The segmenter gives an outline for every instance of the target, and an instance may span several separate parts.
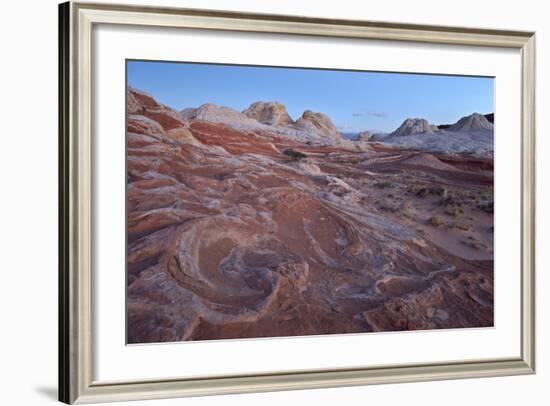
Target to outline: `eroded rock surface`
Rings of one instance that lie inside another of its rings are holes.
[[[492,160],[470,157],[438,155],[375,145],[365,150],[339,145],[313,145],[270,131],[241,131],[222,122],[205,121],[203,116],[176,113],[144,93],[130,89],[128,100],[128,203],[128,342],[139,343],[197,340],[489,326],[493,325]],[[334,130],[322,116],[308,114],[304,119],[332,134]],[[300,154],[284,154],[289,150]]]
[[[328,116],[322,113],[306,110],[302,115],[296,122],[296,126],[297,126],[306,130],[318,132],[328,137],[338,138],[342,137],[336,127]]]
[[[283,104],[276,102],[255,102],[248,107],[243,113],[248,117],[252,118],[264,124],[271,125],[286,126],[294,123]]]
[[[494,126],[484,115],[477,113],[472,114],[461,118],[454,124],[449,127],[449,131],[468,131],[472,132],[485,131],[493,131]]]
[[[364,141],[362,142],[368,141],[371,139],[372,135],[369,131],[361,131],[357,136],[357,141]]]
[[[404,121],[399,128],[398,128],[393,132],[389,135],[396,137],[407,136],[415,134],[430,134],[434,132],[438,131],[437,126],[430,124],[426,119],[414,118],[409,118]]]

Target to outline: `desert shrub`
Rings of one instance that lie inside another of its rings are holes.
[[[396,212],[400,210],[400,206],[397,204],[393,202],[386,200],[381,200],[383,201],[379,201],[378,206],[379,209],[384,211],[391,212]]]
[[[478,204],[478,207],[482,210],[488,213],[493,213],[494,211],[494,201],[492,200],[491,200]]]
[[[407,192],[411,193],[419,197],[423,198],[429,195],[440,196],[442,197],[442,201],[448,198],[450,192],[445,188],[441,186],[432,186],[428,187],[424,186],[412,186],[407,189]]]
[[[432,226],[437,227],[441,226],[443,223],[443,221],[437,216],[431,216],[428,220],[428,224]]]
[[[389,181],[381,181],[377,182],[373,185],[379,188],[384,189],[392,187],[394,185]]]
[[[492,187],[487,190],[486,190],[484,194],[487,199],[492,200],[493,200],[494,196],[494,190]]]
[[[463,213],[463,209],[461,207],[453,205],[447,205],[444,210],[445,214],[455,217],[457,217],[461,214]]]
[[[283,153],[288,156],[296,160],[300,160],[307,157],[306,155],[301,152],[290,149],[288,149],[283,152]]]
[[[421,187],[421,188],[415,190],[414,193],[416,196],[424,198],[425,197],[429,195],[430,193],[429,189],[425,187]]]
[[[445,192],[441,197],[440,205],[441,204],[446,206],[449,205],[458,206],[462,206],[465,202],[467,199],[467,194],[459,191],[450,191],[446,190],[446,194]]]
[[[473,240],[461,240],[460,243],[469,247],[476,250],[479,250],[483,248],[487,248],[488,247],[484,244],[480,242]]]
[[[470,228],[470,226],[466,223],[457,222],[456,224],[455,222],[455,227],[459,229],[464,231],[468,231]]]
[[[428,189],[430,194],[436,195],[441,197],[446,198],[448,193],[447,189],[441,186],[433,186]]]

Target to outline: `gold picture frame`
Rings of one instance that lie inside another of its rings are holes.
[[[345,386],[527,374],[535,372],[535,59],[535,33],[528,32],[312,18],[202,10],[70,2],[59,5],[59,231],[59,400],[70,404],[77,403],[146,399]],[[91,72],[92,28],[97,24],[194,28],[248,32],[279,33],[346,38],[354,38],[513,48],[521,51],[521,105],[522,111],[521,134],[521,353],[519,357],[485,361],[467,360],[452,363],[412,364],[362,368],[345,368],[325,370],[283,371],[257,375],[219,376],[206,378],[113,382],[97,382],[93,381],[92,310],[92,237],[91,174],[92,76]]]

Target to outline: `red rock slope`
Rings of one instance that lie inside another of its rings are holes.
[[[195,120],[188,121],[142,92],[131,89],[128,94],[127,148],[128,156],[127,188],[128,228],[128,342],[137,343],[236,338],[489,326],[493,325],[493,284],[491,187],[478,179],[492,179],[492,171],[455,159],[444,162],[434,155],[383,149],[362,152],[326,147],[310,147],[264,133],[256,134],[240,132],[218,124]],[[476,181],[468,183],[470,173]],[[305,157],[288,151],[300,151]]]

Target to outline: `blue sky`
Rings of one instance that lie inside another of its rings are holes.
[[[433,124],[453,123],[463,116],[476,112],[483,114],[493,112],[494,79],[490,78],[455,76],[325,70],[242,66],[166,62],[128,61],[127,70],[129,85],[152,94],[160,102],[178,110],[188,107],[197,107],[205,103],[214,103],[242,111],[255,101],[278,101],[285,104],[291,117],[296,120],[306,109],[326,113],[342,132],[355,132],[365,130],[393,131],[407,118],[418,117],[425,118]]]

